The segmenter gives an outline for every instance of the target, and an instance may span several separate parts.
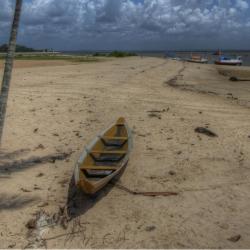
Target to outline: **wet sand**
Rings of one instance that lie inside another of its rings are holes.
[[[213,65],[201,65],[154,58],[140,58],[136,57],[110,60],[105,62],[56,65],[30,67],[15,67],[9,99],[8,111],[2,146],[0,175],[1,183],[0,197],[1,229],[0,241],[3,248],[11,247],[90,248],[250,248],[249,208],[250,204],[250,154],[250,120],[249,97],[250,82],[232,82]],[[121,116],[124,116],[133,130],[134,138],[134,148],[128,164],[118,183],[132,190],[145,191],[161,191],[178,192],[177,196],[161,197],[134,196],[116,187],[110,185],[96,197],[90,199],[72,189],[70,183],[74,165],[83,147],[100,131]],[[214,138],[194,132],[197,127],[206,127],[219,136]],[[55,160],[52,156],[65,153],[60,160]],[[151,111],[160,111],[154,116]]]

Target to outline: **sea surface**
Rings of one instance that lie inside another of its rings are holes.
[[[207,58],[209,62],[209,64],[213,64],[218,58],[218,56],[214,55],[214,51],[129,51],[135,53],[140,56],[161,57],[159,58],[174,57],[178,57],[182,59],[186,59],[190,58],[192,54],[195,55],[200,55]],[[222,55],[225,56],[234,58],[238,56],[241,56],[243,61],[243,66],[250,66],[250,51],[243,51],[237,50],[239,51],[234,51],[232,50],[228,51],[224,50],[226,51],[222,51]],[[91,55],[97,52],[100,53],[108,53],[112,51],[110,51],[104,50],[106,51],[61,51],[66,54],[83,55]]]

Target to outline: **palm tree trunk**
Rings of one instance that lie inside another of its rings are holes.
[[[13,65],[14,55],[15,57],[16,44],[16,40],[18,29],[21,11],[22,4],[22,0],[16,0],[16,3],[14,16],[12,26],[9,43],[8,50],[6,58],[4,72],[0,96],[0,142],[1,144],[5,118],[6,110],[7,106],[8,96],[10,84]]]

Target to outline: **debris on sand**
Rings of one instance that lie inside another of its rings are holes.
[[[231,81],[238,81],[238,78],[234,76],[233,76],[228,79]]]
[[[152,151],[153,149],[153,148],[148,146],[147,145],[146,150]]]
[[[31,229],[35,229],[36,227],[36,219],[31,219],[26,223],[25,227],[26,225],[26,228]]]
[[[65,179],[64,179],[58,182],[58,184],[59,184],[63,187],[64,187],[68,184],[69,180],[67,178]]]
[[[47,202],[45,202],[40,205],[37,206],[40,207],[40,208],[48,206],[50,204]]]
[[[166,109],[161,109],[163,110],[156,110],[146,111],[149,113],[162,113],[166,112]]]
[[[44,176],[44,173],[40,173],[35,177],[39,177],[37,178]]]
[[[240,79],[234,76],[233,76],[228,79],[231,81],[250,81],[250,79]]]
[[[169,109],[168,107],[166,111],[166,109],[158,110],[153,110],[147,111],[149,117],[155,117],[159,119],[161,119],[161,113],[168,112],[169,110]]]
[[[47,231],[50,226],[54,224],[50,217],[43,211],[39,211],[35,216],[35,218],[30,219],[25,225],[28,230],[29,240],[28,238],[29,242],[28,245],[24,248],[47,248],[46,245],[46,241],[43,240],[43,234]]]
[[[27,193],[28,192],[32,192],[30,190],[23,188],[21,188],[21,191],[26,192]]]
[[[16,243],[13,243],[9,245],[8,248],[14,248],[16,245]]]
[[[33,133],[37,133],[39,128],[35,128],[33,131]]]
[[[35,218],[30,219],[25,225],[28,230],[28,237],[29,242],[25,249],[28,248],[47,248],[46,245],[46,239],[43,238],[43,235],[52,227],[59,225],[64,229],[66,229],[68,224],[68,219],[64,208],[59,208],[58,212],[52,215],[49,214],[42,210],[38,212],[35,214]]]
[[[145,230],[148,232],[154,231],[156,228],[157,227],[153,225],[151,226],[147,226]]]
[[[240,234],[238,235],[233,236],[227,239],[230,241],[233,242],[237,242],[241,239],[241,235]]]
[[[33,189],[36,190],[41,190],[43,189],[38,186],[36,184]]]
[[[204,134],[210,137],[217,137],[219,136],[210,130],[206,128],[202,127],[197,127],[195,130],[196,133]]]
[[[170,196],[176,196],[180,193],[174,192],[165,191],[161,192],[150,192],[138,191],[132,190],[120,184],[116,183],[110,182],[110,184],[115,186],[115,187],[128,193],[132,195],[137,195],[151,197],[157,197],[161,196],[165,197]]]
[[[35,150],[42,149],[42,150],[45,149],[45,148],[43,144],[39,144],[35,149]]]
[[[155,118],[153,117],[160,119],[161,119],[161,115],[157,113],[149,113],[148,116],[152,118]]]
[[[178,79],[177,76],[174,77],[164,83],[172,87],[176,87],[176,82]]]
[[[170,170],[169,173],[169,175],[173,176],[176,175],[176,172],[172,170]]]
[[[138,134],[139,137],[146,137],[146,135],[144,134]]]

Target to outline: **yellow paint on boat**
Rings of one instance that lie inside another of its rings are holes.
[[[89,194],[93,194],[97,192],[101,189],[124,168],[129,158],[129,154],[132,148],[132,142],[131,133],[129,128],[124,118],[119,118],[116,123],[111,126],[94,139],[90,145],[85,149],[80,158],[76,166],[74,176],[76,185],[82,189],[85,193]]]

